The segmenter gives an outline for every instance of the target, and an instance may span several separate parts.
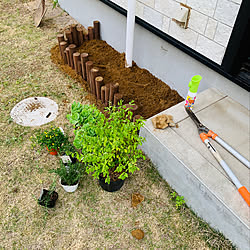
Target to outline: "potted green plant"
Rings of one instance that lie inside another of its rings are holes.
[[[76,163],[77,159],[74,156],[74,155],[76,151],[75,147],[74,146],[73,144],[68,141],[66,142],[64,142],[61,146],[58,151],[59,156],[64,164],[71,163]]]
[[[117,107],[113,106],[106,108],[106,112],[105,117],[95,106],[91,105],[89,106],[96,111],[94,112],[99,114],[96,119],[84,124],[75,131],[74,145],[81,150],[81,153],[76,153],[78,159],[86,165],[86,173],[92,173],[94,178],[98,178],[101,186],[104,190],[112,192],[119,190],[122,186],[129,173],[133,174],[135,170],[139,170],[137,163],[138,158],[144,158],[142,151],[137,147],[144,141],[143,137],[139,136],[138,131],[143,125],[144,120],[140,118],[134,122],[132,120],[132,112],[121,103]]]
[[[47,208],[53,208],[55,205],[58,198],[58,194],[55,190],[56,185],[54,180],[53,182],[49,188],[48,190],[43,188],[41,191],[40,196],[38,199],[38,204]]]
[[[35,143],[42,147],[46,147],[46,148],[52,156],[53,155],[57,155],[57,153],[61,146],[65,143],[67,143],[68,139],[67,136],[65,136],[62,130],[58,127],[51,126],[50,129],[42,131],[43,130],[40,130],[36,133],[34,137],[31,138]]]
[[[79,163],[80,162],[72,163],[67,163],[66,167],[61,160],[60,165],[61,166],[55,169],[49,170],[50,173],[54,173],[58,175],[60,178],[60,183],[66,192],[74,192],[78,187],[80,179],[82,176],[84,172],[83,164]]]

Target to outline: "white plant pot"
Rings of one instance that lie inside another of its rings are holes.
[[[67,185],[63,185],[61,182],[61,181],[60,179],[60,183],[63,188],[66,192],[75,192],[78,187],[79,183],[79,180],[78,183],[72,186]]]

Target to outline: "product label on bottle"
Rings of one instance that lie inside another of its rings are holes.
[[[188,95],[186,99],[185,106],[186,107],[190,108],[191,110],[193,107],[195,102],[196,96],[192,97]]]

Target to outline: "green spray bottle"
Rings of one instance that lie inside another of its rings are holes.
[[[195,102],[198,89],[200,82],[202,78],[200,75],[196,75],[192,77],[191,82],[190,80],[188,87],[189,85],[189,90],[187,95],[185,103],[185,107],[187,107],[191,109],[193,108]]]

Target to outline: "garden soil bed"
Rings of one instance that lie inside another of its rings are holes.
[[[134,100],[138,107],[136,114],[140,114],[146,119],[184,100],[183,99],[176,90],[172,90],[169,86],[151,74],[148,70],[139,68],[133,61],[133,68],[125,68],[125,53],[119,53],[104,41],[100,40],[91,40],[89,41],[85,41],[83,45],[76,50],[81,53],[85,52],[89,54],[89,60],[93,62],[95,67],[99,67],[100,74],[104,79],[104,84],[119,82],[119,91],[123,96],[124,104]],[[89,91],[88,83],[85,81],[69,66],[64,64],[61,58],[58,45],[56,45],[51,50],[51,59],[65,73],[82,83],[85,90]],[[101,103],[96,101],[94,97],[89,93],[88,98],[91,102],[96,104],[100,109],[104,109]]]

